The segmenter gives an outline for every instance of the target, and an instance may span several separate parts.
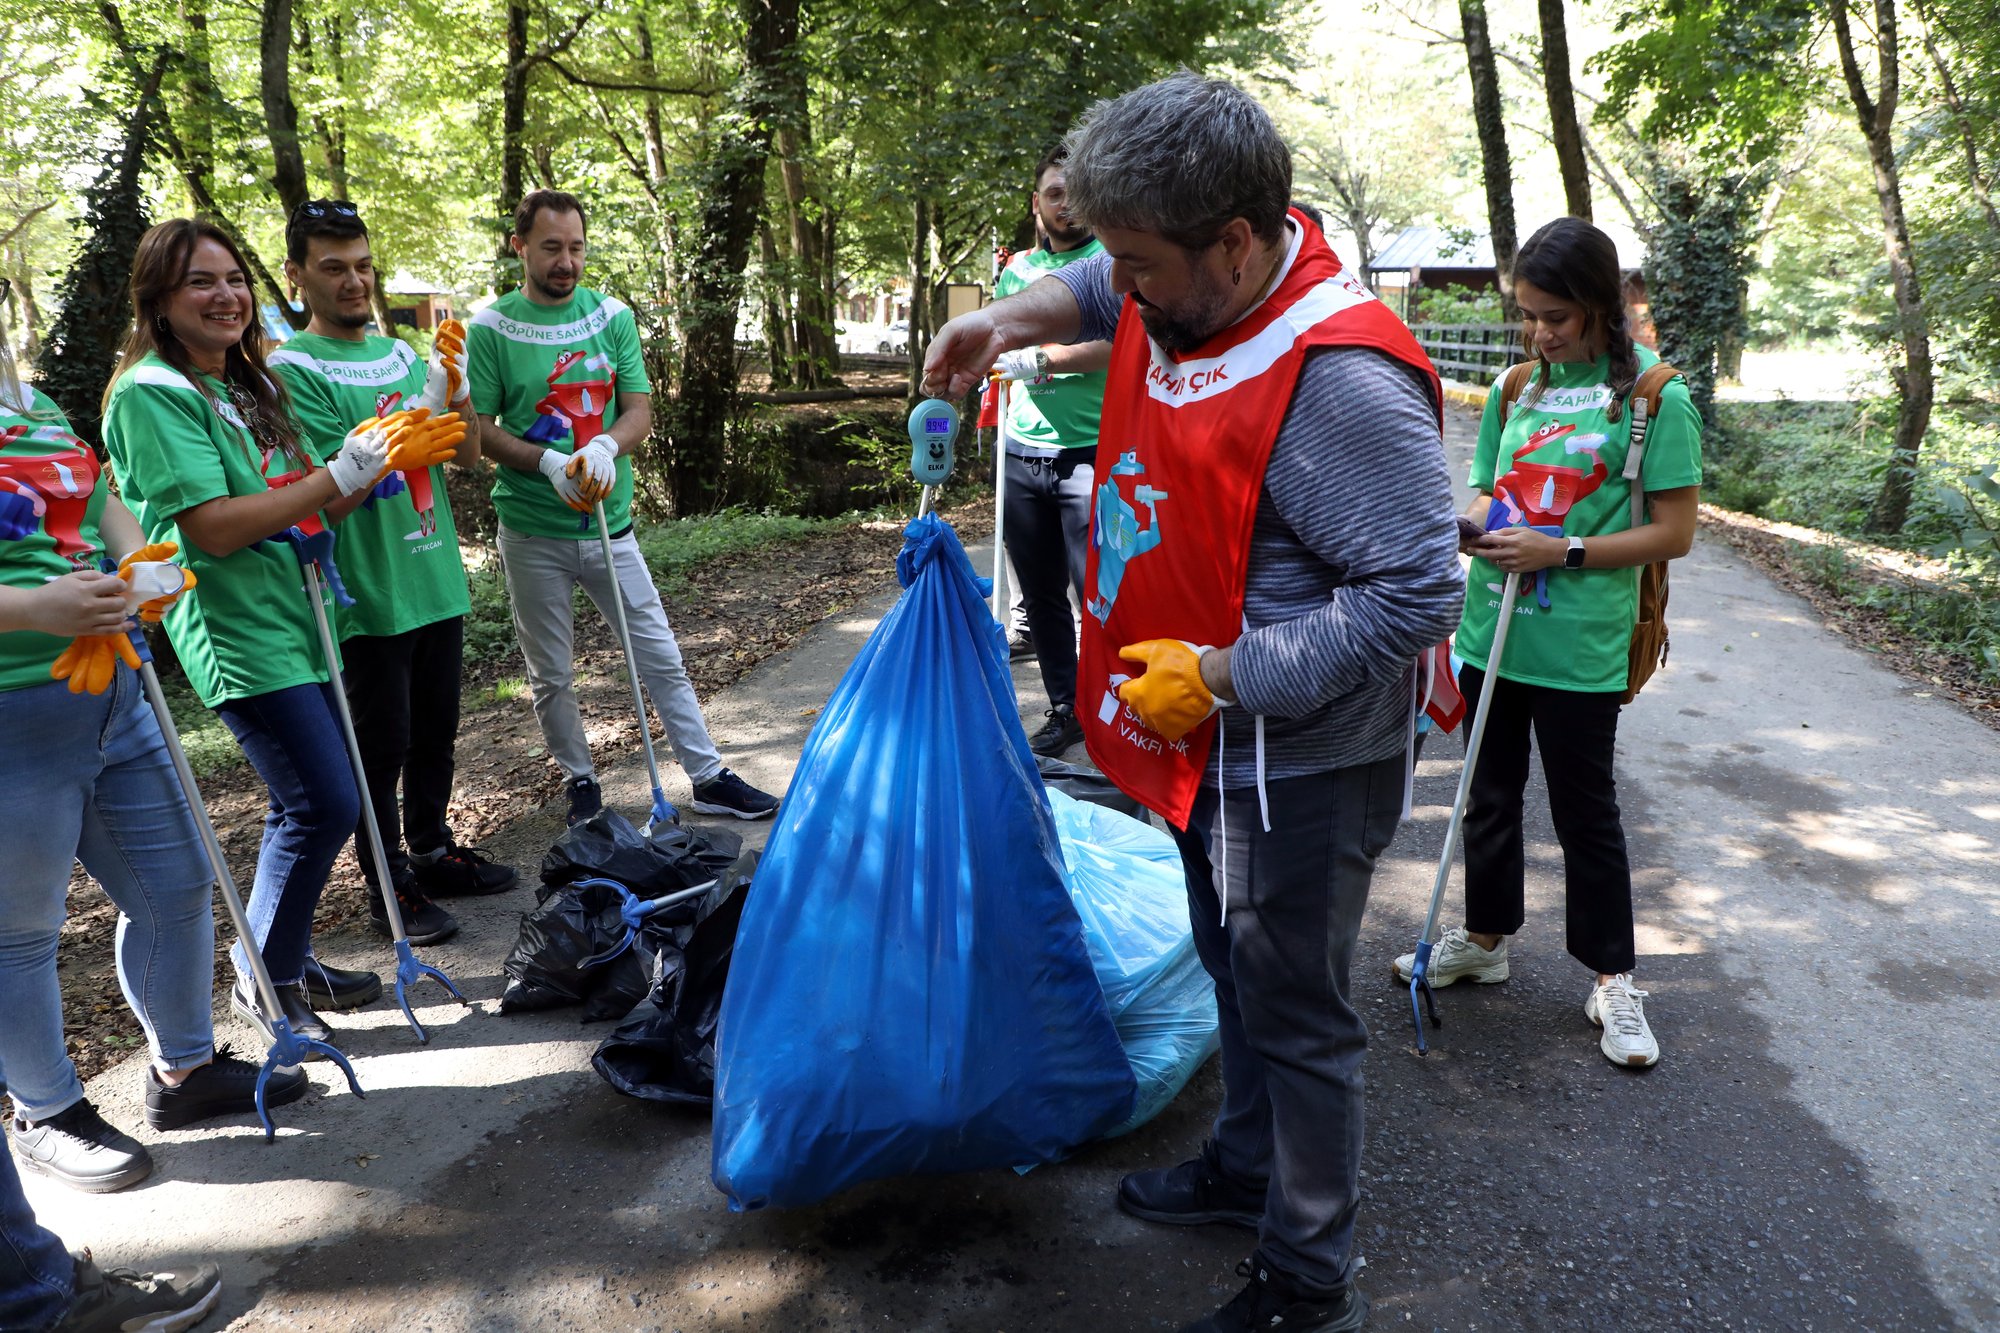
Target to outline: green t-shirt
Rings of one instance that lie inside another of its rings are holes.
[[[264,453],[254,440],[219,380],[202,375],[200,387],[151,353],[115,381],[101,427],[123,498],[136,514],[149,542],[172,541],[180,545],[179,561],[196,575],[197,585],[170,608],[163,625],[191,684],[206,706],[328,680],[300,568],[290,543],[261,540],[221,558],[209,554],[184,536],[174,520],[182,512],[215,498],[256,494],[306,476],[281,452]]]
[[[615,422],[617,392],[650,393],[635,318],[623,301],[580,286],[564,306],[538,306],[518,290],[503,296],[473,317],[467,331],[468,374],[474,411],[495,417],[508,432],[527,439],[545,399],[570,419],[575,429],[544,445],[569,454]],[[492,500],[501,523],[525,535],[594,540],[589,517],[567,507],[541,472],[498,467]],[[630,526],[633,482],[630,458],[621,455],[616,463],[617,480],[604,505],[611,532]]]
[[[1006,429],[1010,443],[1040,450],[1096,447],[1107,372],[1096,372],[1056,374],[1010,385]],[[1104,252],[1102,244],[1095,239],[1080,247],[1060,254],[1038,247],[1016,255],[995,283],[996,299],[1017,293],[1054,270]]]
[[[108,488],[100,482],[100,467],[92,449],[70,432],[67,421],[51,399],[23,385],[24,402],[0,398],[0,504],[0,585],[28,589],[41,587],[47,580],[83,570],[96,570],[103,551],[99,522]],[[0,692],[49,683],[51,666],[70,640],[30,630],[0,633]]]
[[[1497,381],[1489,396],[1470,475],[1470,486],[1492,493],[1501,458],[1522,476],[1520,490],[1530,504],[1544,504],[1547,512],[1530,520],[1585,539],[1630,529],[1630,484],[1621,477],[1629,443],[1629,410],[1615,422],[1606,419],[1611,398],[1608,355],[1594,362],[1553,365],[1550,383],[1532,405],[1524,392],[1511,417],[1503,425]],[[1637,611],[1637,569],[1564,569],[1558,567],[1545,572],[1548,607],[1539,604],[1535,575],[1522,575],[1500,673],[1504,679],[1578,692],[1622,691],[1626,684],[1630,638]],[[1700,422],[1684,380],[1674,379],[1662,390],[1658,415],[1650,421],[1640,470],[1645,491],[1653,492],[1698,485],[1701,481]],[[1483,669],[1489,653],[1505,576],[1493,563],[1474,557],[1468,574],[1468,593],[1455,645],[1461,658]],[[1573,486],[1579,492],[1591,487],[1601,464],[1603,475],[1593,489],[1578,495],[1561,515],[1561,493]],[[1636,349],[1642,372],[1659,358],[1643,346]],[[1536,436],[1542,441],[1518,459],[1514,458]]]
[[[441,463],[415,474],[397,474],[403,487],[392,495],[374,494],[337,525],[335,559],[355,605],[337,613],[339,638],[396,635],[467,613],[470,599]],[[402,340],[370,335],[357,342],[300,332],[268,358],[288,389],[294,417],[315,457],[331,458],[355,424],[414,403],[424,387],[426,368]]]

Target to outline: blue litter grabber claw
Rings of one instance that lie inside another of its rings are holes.
[[[275,1138],[275,1126],[266,1105],[267,1084],[275,1068],[300,1066],[314,1053],[325,1056],[342,1071],[354,1096],[366,1097],[346,1056],[330,1043],[294,1034],[285,1018],[268,971],[258,950],[240,897],[185,753],[142,634],[135,629],[131,635],[141,658],[140,680],[167,746],[168,753],[211,866],[226,909],[247,959],[262,1009],[272,1028],[273,1040],[254,1086],[254,1102],[268,1142]]]
[[[628,887],[617,881],[599,877],[576,880],[571,887],[607,887],[618,893],[620,900],[620,916],[626,928],[624,936],[618,944],[603,952],[583,959],[578,967],[588,967],[611,961],[627,951],[636,941],[639,930],[651,916],[672,906],[708,894],[720,881],[713,879],[699,885],[650,900],[639,899]]]
[[[408,1000],[408,988],[427,976],[439,982],[460,1004],[470,1008],[469,1002],[442,971],[417,959],[409,943],[370,796],[357,737],[342,682],[337,652],[327,612],[319,564],[302,545],[298,552],[327,670],[337,718],[340,722],[360,800],[364,830],[377,872],[379,888],[397,957],[394,991],[398,1003],[420,1042],[428,1042],[428,1033],[415,1017]]]

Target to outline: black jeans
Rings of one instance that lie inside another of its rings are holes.
[[[1263,831],[1256,790],[1201,788],[1185,832],[1177,832],[1197,950],[1216,987],[1225,1096],[1212,1130],[1223,1171],[1248,1186],[1268,1185],[1259,1243],[1262,1260],[1305,1286],[1328,1291],[1348,1281],[1363,1139],[1365,1024],[1349,1001],[1350,967],[1377,859],[1394,835],[1401,813],[1404,758],[1401,753],[1376,763],[1267,782],[1271,830]],[[1228,916],[1223,924],[1218,886],[1227,894]],[[1222,844],[1227,817],[1226,877]]]
[[[455,742],[458,729],[463,649],[463,618],[453,617],[395,636],[354,636],[343,643],[344,683],[362,753],[364,772],[394,883],[407,879],[409,863],[405,850],[428,852],[444,849],[450,839],[446,818],[455,772]],[[357,856],[370,887],[379,889],[379,880],[363,827],[356,830]],[[397,796],[399,781],[402,793],[400,820]]]
[[[1630,972],[1636,962],[1631,879],[1614,780],[1615,739],[1622,692],[1575,692],[1514,682],[1503,677],[1497,683],[1464,818],[1467,931],[1511,936],[1522,927],[1525,915],[1523,800],[1530,767],[1530,731],[1541,756],[1552,819],[1564,856],[1567,952],[1596,973]],[[1479,668],[1462,666],[1459,684],[1467,700],[1476,702],[1485,675]]]
[[[1079,447],[1050,458],[1030,458],[1009,453],[1006,458],[1005,544],[1016,574],[1045,689],[1052,706],[1073,706],[1076,695],[1076,624],[1070,598],[1072,588],[1081,601],[1094,486],[1094,450]]]

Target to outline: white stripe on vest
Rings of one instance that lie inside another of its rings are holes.
[[[1342,311],[1377,299],[1364,285],[1344,271],[1307,292],[1256,335],[1216,356],[1176,362],[1149,338],[1151,361],[1147,374],[1147,392],[1152,399],[1174,408],[1213,398],[1268,371],[1289,353],[1304,333]]]
[[[587,315],[564,325],[545,325],[526,323],[509,318],[490,306],[473,316],[471,326],[492,330],[513,342],[555,346],[568,346],[585,341],[603,331],[616,316],[627,312],[628,307],[617,298],[606,296],[598,307]]]

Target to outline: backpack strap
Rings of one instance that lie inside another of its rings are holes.
[[[1512,412],[1530,380],[1536,362],[1523,362],[1510,367],[1503,375],[1501,381],[1501,416],[1503,424],[1510,419]]]
[[[1660,362],[1643,372],[1636,382],[1628,400],[1629,444],[1621,476],[1631,484],[1630,526],[1636,528],[1645,522],[1645,493],[1640,483],[1646,436],[1651,418],[1656,418],[1664,386],[1681,373],[1673,366]]]

